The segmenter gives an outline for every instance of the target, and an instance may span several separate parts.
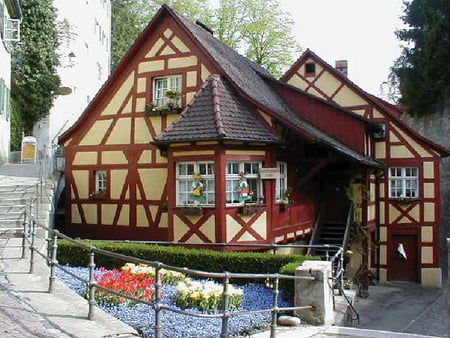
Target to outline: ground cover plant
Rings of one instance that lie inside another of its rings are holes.
[[[208,314],[216,312],[221,306],[221,297],[222,285],[209,280],[195,280],[175,271],[162,270],[162,304],[167,306],[187,309],[191,312]],[[151,266],[127,264],[120,269],[109,270],[102,268],[96,269],[95,275],[98,285],[116,291],[123,292],[129,296],[151,301],[154,296],[155,271]],[[152,306],[125,299],[98,289],[96,293],[97,306],[136,329],[144,337],[154,337],[154,311]],[[221,329],[221,318],[200,318],[163,310],[162,315],[163,336],[184,338],[199,337],[219,337]],[[250,283],[237,287],[230,285],[230,311],[271,309],[273,305],[273,293],[271,289],[261,284]],[[231,317],[229,321],[229,333],[231,337],[249,334],[261,330],[270,328],[271,312],[266,313],[243,314]],[[61,270],[57,269],[57,276],[67,285],[81,296],[86,296],[86,284]],[[66,266],[70,271],[84,280],[88,279],[89,269],[84,267],[76,267]],[[279,298],[279,307],[288,307],[293,305]]]

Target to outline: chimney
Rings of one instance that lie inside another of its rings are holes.
[[[348,61],[346,60],[337,60],[339,61],[335,61],[335,69],[337,70],[345,76],[349,75],[348,74]]]

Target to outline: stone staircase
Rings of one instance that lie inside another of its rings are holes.
[[[0,182],[0,237],[15,237],[20,236],[23,225],[25,211],[31,212],[42,224],[48,224],[51,209],[52,197],[52,190],[50,186],[44,186],[41,190],[37,180],[23,179],[18,178],[17,180],[5,182]],[[38,200],[35,196],[42,191],[42,197]],[[33,205],[30,210],[30,203]]]

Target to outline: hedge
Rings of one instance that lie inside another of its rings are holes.
[[[291,255],[275,255],[270,253],[260,252],[241,251],[237,252],[227,252],[204,249],[195,249],[183,247],[175,247],[140,243],[105,241],[91,241],[83,240],[83,244],[96,247],[96,248],[150,261],[161,262],[168,265],[204,271],[214,272],[257,273],[263,274],[270,273],[279,273],[281,267],[285,266],[289,263],[295,262],[296,266],[300,265],[306,259],[314,259],[310,256],[289,254]],[[88,250],[84,249],[69,241],[62,240],[58,242],[58,255],[57,259],[60,264],[68,264],[74,266],[87,266],[89,259]],[[104,267],[108,269],[119,268],[127,262],[120,259],[110,257],[96,253],[95,256],[95,263],[97,267]]]

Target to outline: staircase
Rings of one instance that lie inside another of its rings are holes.
[[[36,179],[22,178],[18,178],[0,183],[0,237],[6,238],[21,236],[23,227],[24,215],[26,211],[30,211],[30,203],[33,202],[33,206],[30,212],[38,218],[43,224],[47,224],[51,209],[51,193],[52,189],[50,187],[41,189],[43,197],[38,200],[36,199],[37,193],[41,192]]]
[[[315,225],[314,231],[310,243],[312,245],[322,245],[320,246],[329,245],[334,247],[327,249],[325,248],[314,248],[309,251],[310,255],[320,256],[323,260],[327,260],[335,255],[338,250],[335,246],[342,247],[345,251],[349,243],[349,230],[352,222],[353,206],[350,205],[348,212],[346,221],[340,221],[322,220],[320,217],[319,220]],[[322,211],[324,215],[326,213]]]
[[[317,240],[316,245],[328,245],[342,247],[343,245],[345,235],[346,225],[344,222],[334,222],[328,221],[321,225],[321,230]],[[327,253],[327,249],[315,249],[315,255],[322,257],[324,259],[326,259]],[[339,249],[333,248],[328,249],[328,257],[333,257]]]

